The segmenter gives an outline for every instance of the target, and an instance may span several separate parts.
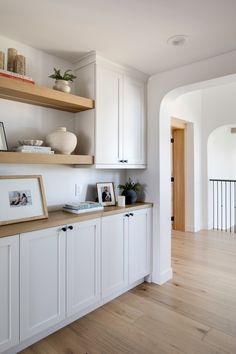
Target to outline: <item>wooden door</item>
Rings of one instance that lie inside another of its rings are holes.
[[[135,211],[130,213],[129,222],[129,285],[141,279],[149,274],[151,270],[150,268],[151,254],[150,256],[151,242],[151,209],[142,209],[144,210]]]
[[[109,164],[112,165],[117,165],[122,158],[122,149],[121,124],[120,126],[122,113],[123,81],[122,76],[118,73],[109,68],[98,66],[97,69],[97,85],[96,90],[97,94],[96,103],[96,148],[95,163],[103,165]]]
[[[102,295],[103,299],[114,295],[121,290],[125,288],[128,284],[128,218],[122,214],[117,215],[109,216],[102,218]]]
[[[0,241],[0,352],[3,352],[8,349],[19,343],[19,236],[10,236],[12,237],[1,238]]]
[[[185,129],[175,129],[175,127],[172,131],[173,145],[172,155],[173,167],[173,175],[172,180],[173,186],[172,190],[173,196],[172,194],[173,206],[173,221],[172,225],[174,230],[178,230],[185,231]]]
[[[146,143],[145,139],[146,137],[145,114],[145,83],[137,80],[130,77],[126,76],[124,80],[124,108],[123,131],[123,158],[127,165],[131,164],[135,165],[144,164],[146,163],[145,152]]]
[[[28,338],[62,321],[65,317],[65,232],[61,231],[61,228],[52,228],[48,229],[27,233],[21,235],[20,250],[20,334],[21,340]]]
[[[101,278],[100,265],[100,219],[91,220],[82,222],[71,225],[73,230],[68,229],[67,234],[67,315],[70,316],[75,314],[100,300],[100,282]]]

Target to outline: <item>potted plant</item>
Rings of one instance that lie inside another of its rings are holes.
[[[70,82],[74,82],[72,81],[77,77],[72,74],[72,70],[67,70],[63,73],[65,74],[61,74],[61,70],[59,69],[54,68],[54,73],[49,76],[49,78],[56,79],[55,84],[53,87],[53,89],[67,93],[70,93],[71,89],[71,88],[69,85]]]
[[[131,178],[129,178],[128,182],[127,182],[123,185],[118,185],[118,188],[122,191],[122,195],[126,197],[126,204],[134,204],[137,200],[137,191],[138,193],[141,189],[141,185],[140,183],[136,183],[131,180]]]

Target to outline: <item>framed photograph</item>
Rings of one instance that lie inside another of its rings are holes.
[[[116,204],[115,198],[114,187],[114,186],[112,182],[98,182],[97,185],[98,201],[104,206],[111,206]]]
[[[42,177],[38,175],[27,175],[25,176],[0,176],[0,194],[1,198],[0,207],[0,225],[4,225],[34,220],[48,218],[48,213],[46,203],[45,195],[43,186]]]
[[[3,122],[0,122],[0,151],[8,151],[8,147],[6,137],[4,126]]]

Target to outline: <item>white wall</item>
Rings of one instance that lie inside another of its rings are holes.
[[[170,162],[170,123],[171,113],[168,108],[168,104],[174,99],[180,95],[188,92],[218,85],[224,82],[235,81],[236,65],[236,51],[198,62],[152,76],[149,80],[148,89],[148,167],[147,171],[133,173],[134,176],[147,185],[147,199],[154,201],[154,214],[153,257],[153,281],[160,284],[166,281],[172,277],[171,258],[171,225],[170,221],[171,211],[171,191],[169,182],[171,177]],[[203,190],[203,195],[208,191]],[[208,166],[204,163],[204,169]]]
[[[236,134],[231,134],[231,125],[226,125],[228,126],[223,126],[216,129],[211,133],[208,142],[208,179],[229,179],[236,180]],[[236,124],[236,117],[235,119],[235,126]]]
[[[75,183],[80,184],[83,192],[77,200],[85,200],[87,191],[89,190],[87,198],[94,198],[95,193],[94,188],[97,181],[113,181],[116,185],[124,181],[125,176],[125,172],[96,170],[92,168],[76,168],[60,166],[26,165],[0,165],[0,175],[33,174],[41,174],[43,177],[46,193],[47,202],[49,207],[53,207],[75,199],[74,195]],[[70,132],[75,129],[75,114],[51,109],[43,108],[26,104],[0,99],[0,119],[4,124],[9,145],[11,147],[16,146],[19,139],[36,138],[43,139],[48,133],[60,126],[65,126]],[[38,84],[52,87],[53,81],[47,77],[53,70],[54,66],[65,70],[73,67],[71,63],[55,57],[7,38],[0,36],[0,49],[6,52],[8,47],[14,47],[22,54],[26,56],[27,70],[27,75],[32,76]]]

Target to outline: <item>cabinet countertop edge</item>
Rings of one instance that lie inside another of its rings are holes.
[[[61,210],[57,211],[49,212],[49,217],[46,219],[37,220],[7,225],[0,226],[0,238],[5,237],[12,236],[24,233],[45,229],[78,222],[104,217],[114,215],[147,208],[152,208],[153,204],[151,203],[141,202],[143,203],[136,203],[132,205],[128,205],[124,207],[120,207],[116,206],[105,207],[103,211],[92,212],[80,214],[79,215],[65,212]]]

